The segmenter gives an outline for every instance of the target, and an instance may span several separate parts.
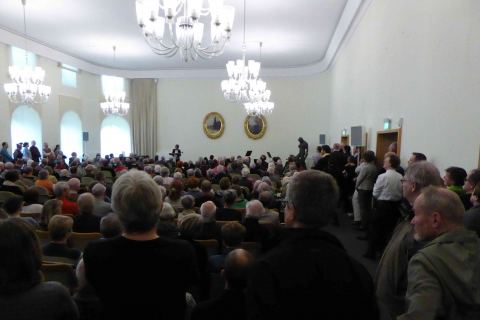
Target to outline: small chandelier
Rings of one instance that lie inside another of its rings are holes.
[[[147,43],[156,54],[172,57],[179,51],[184,61],[196,60],[198,56],[202,58],[211,58],[222,54],[231,34],[235,12],[235,7],[223,5],[223,0],[209,0],[209,8],[202,8],[202,0],[163,0],[161,5],[160,0],[136,0],[137,23],[141,28]],[[199,22],[200,17],[211,15],[210,30],[210,42],[203,46],[204,23]]]
[[[116,92],[106,92],[105,97],[106,101],[100,104],[101,108],[105,115],[116,115],[123,116],[127,115],[130,107],[128,103],[125,102],[125,95],[126,95],[124,91],[120,91]]]
[[[264,115],[271,114],[274,108],[274,103],[270,101],[269,101],[271,93],[271,91],[269,90],[265,90],[263,94],[259,99],[254,101],[255,102],[248,102],[244,103],[245,111],[246,109],[247,114],[252,115]]]
[[[125,102],[126,95],[125,91],[119,90],[113,91],[105,92],[105,102],[100,103],[100,107],[105,115],[116,115],[123,116],[127,115],[130,107],[129,103]],[[113,46],[113,58],[115,62],[116,56],[116,46]]]
[[[24,67],[10,66],[9,69],[9,74],[13,82],[4,84],[4,89],[10,101],[17,104],[20,103],[44,103],[49,99],[51,92],[51,87],[43,84],[45,76],[45,72],[42,68],[38,67],[33,68],[28,65],[28,55],[27,46],[25,43],[25,55],[26,63]],[[25,39],[27,38],[26,17],[25,10],[26,0],[22,0],[23,10],[24,34]]]

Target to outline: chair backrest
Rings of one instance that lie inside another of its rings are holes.
[[[198,243],[205,247],[209,256],[212,255],[218,254],[219,244],[217,240],[215,239],[209,239],[205,240],[194,240]]]
[[[261,179],[260,175],[256,174],[249,174],[248,173],[247,178],[254,182],[257,180],[260,180]]]
[[[80,233],[72,232],[70,239],[72,242],[73,247],[83,252],[85,248],[88,244],[91,241],[96,240],[101,238],[103,236],[99,233]]]
[[[242,248],[250,252],[253,256],[257,257],[260,255],[261,251],[261,244],[257,242],[242,242],[240,246]]]
[[[38,212],[34,213],[20,213],[20,216],[23,217],[29,217],[33,218],[37,221],[39,221],[41,216],[41,212]]]
[[[47,256],[43,255],[42,258],[42,263],[60,263],[72,265],[72,266],[75,265],[76,261],[70,258],[64,257],[51,256]]]
[[[233,221],[221,221],[217,220],[216,222],[217,226],[218,224],[220,228],[224,226],[222,225],[224,225],[228,223]]]
[[[8,199],[15,196],[15,194],[11,192],[5,191],[0,191],[0,206],[4,206],[3,205],[7,199]]]
[[[42,262],[41,270],[45,281],[56,281],[62,284],[72,293],[75,289],[77,285],[76,279],[74,271],[73,265],[64,263],[54,263]]]
[[[39,239],[41,247],[42,247],[50,242],[50,238],[49,233],[48,231],[39,230],[35,230],[36,233]]]

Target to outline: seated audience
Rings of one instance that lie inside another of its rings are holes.
[[[225,203],[223,208],[217,208],[216,215],[216,220],[221,221],[241,221],[242,217],[241,213],[237,210],[231,208],[235,201],[236,196],[236,192],[231,190],[228,190],[223,193],[224,203]]]
[[[48,230],[48,225],[50,220],[54,215],[58,215],[61,214],[61,209],[62,203],[60,200],[54,199],[50,199],[45,202],[43,206],[42,212],[39,225],[42,230]]]
[[[187,195],[182,196],[180,200],[181,205],[183,208],[183,210],[178,214],[178,218],[180,218],[188,214],[197,213],[194,209],[195,202],[195,198],[192,196],[187,194]]]
[[[331,211],[336,209],[338,198],[338,188],[332,176],[315,170],[306,170],[293,176],[288,189],[288,202],[285,209],[286,237],[283,241],[255,264],[252,270],[248,288],[248,304],[247,311],[250,319],[378,319],[378,316],[371,277],[364,267],[348,255],[339,240],[321,228],[327,225],[331,217]]]
[[[77,203],[72,201],[68,199],[68,196],[70,191],[69,186],[67,182],[59,181],[61,182],[57,182],[54,186],[54,194],[57,200],[63,201],[62,202],[62,214],[76,215],[78,212],[78,207]]]
[[[0,191],[5,191],[13,193],[22,196],[24,192],[24,190],[21,186],[16,183],[19,179],[19,175],[18,171],[14,170],[10,170],[6,172],[3,183],[0,187]]]
[[[221,234],[223,241],[223,246],[222,253],[218,255],[213,255],[209,257],[209,262],[211,272],[219,273],[223,268],[225,259],[228,254],[235,249],[240,248],[242,242],[243,242],[246,231],[245,227],[238,222],[234,221],[229,222],[222,226],[221,230]]]
[[[38,223],[34,218],[30,217],[21,217],[21,214],[23,205],[23,201],[22,197],[16,195],[11,197],[7,199],[3,205],[3,209],[5,210],[9,217],[10,218],[17,218],[21,219],[26,222],[35,229],[38,228]]]
[[[70,320],[78,319],[78,310],[67,289],[58,282],[43,282],[41,274],[41,252],[37,236],[24,222],[18,219],[11,219],[0,222],[0,320],[35,319]]]
[[[225,289],[221,296],[217,298],[200,303],[193,309],[191,320],[222,320],[226,319],[235,320],[241,320],[245,319],[246,311],[246,304],[245,289],[247,285],[247,281],[254,259],[250,253],[242,249],[235,249],[228,254],[225,260],[225,266],[222,275],[225,281]]]
[[[67,258],[71,259],[76,264],[81,256],[81,252],[76,249],[68,247],[67,242],[72,232],[73,220],[71,217],[62,215],[54,215],[50,220],[48,226],[48,230],[50,237],[51,242],[43,246],[42,250],[44,256],[59,257]]]
[[[396,319],[402,320],[407,319],[478,319],[480,315],[480,293],[476,285],[480,280],[480,240],[475,232],[465,230],[463,223],[464,207],[457,195],[452,191],[437,187],[429,187],[424,189],[414,202],[414,210],[415,214],[411,222],[414,227],[414,238],[419,241],[428,241],[428,243],[413,256],[408,265],[408,284],[406,296],[407,304],[407,311]]]
[[[208,269],[208,256],[206,248],[202,245],[194,240],[199,238],[201,236],[203,225],[201,216],[197,214],[191,214],[183,217],[178,222],[180,238],[189,242],[195,251],[197,264],[200,274],[200,280],[198,284],[199,289],[198,292],[192,292],[195,298],[202,301],[208,299],[210,280]]]
[[[112,212],[111,204],[105,201],[106,193],[107,189],[104,185],[100,183],[96,183],[93,187],[92,189],[92,193],[95,198],[93,210],[93,214],[96,216],[103,217],[109,213]]]
[[[69,188],[69,190],[68,199],[76,202],[78,197],[81,184],[80,180],[77,178],[71,178],[67,181]]]
[[[465,212],[464,219],[464,223],[466,228],[472,231],[475,231],[480,238],[480,181],[475,187],[472,192],[470,198],[472,205],[470,209]]]
[[[170,204],[175,210],[177,214],[183,210],[183,208],[181,202],[181,197],[183,193],[183,183],[179,180],[175,180],[171,183],[168,196],[165,198],[165,202]]]
[[[102,234],[102,238],[104,239],[108,239],[116,237],[121,235],[123,231],[123,229],[120,221],[116,213],[111,212],[100,219],[100,233]]]
[[[124,232],[122,236],[90,243],[84,251],[84,260],[86,279],[94,288],[103,306],[103,315],[111,319],[184,319],[186,290],[197,280],[198,272],[192,247],[187,243],[160,237],[156,234],[156,226],[162,207],[161,191],[149,175],[140,171],[132,170],[121,175],[114,183],[112,193],[112,208],[119,218],[124,228]]]
[[[177,225],[175,212],[172,207],[168,204],[164,203],[162,212],[160,213],[159,218],[157,225],[157,234],[162,237],[165,237],[173,239],[178,239],[179,235],[179,231]]]
[[[272,208],[275,201],[275,199],[272,192],[270,191],[264,191],[259,194],[259,198],[258,199],[263,205],[265,209],[264,213],[260,216],[259,221],[260,223],[264,223],[279,224],[279,212],[271,209]]]
[[[253,200],[248,202],[246,206],[246,213],[244,221],[244,225],[246,229],[245,241],[258,242],[264,243],[269,237],[269,232],[267,228],[259,223],[260,218],[265,214],[265,210],[262,204],[259,200]]]
[[[212,191],[211,186],[211,182],[206,179],[201,182],[201,192],[196,198],[196,202],[195,207],[200,207],[204,202],[209,201],[214,201],[215,199],[214,194]]]
[[[212,201],[204,202],[200,208],[200,213],[202,217],[203,226],[202,230],[202,234],[199,239],[216,239],[221,245],[221,237],[220,226],[216,222],[215,215],[217,209],[215,205]]]
[[[39,194],[38,190],[34,188],[31,188],[26,190],[23,196],[24,204],[22,209],[22,213],[36,213],[40,214],[41,213],[43,209],[43,205],[39,204]]]
[[[38,178],[35,182],[35,186],[45,188],[49,193],[51,196],[53,193],[53,184],[49,178],[49,174],[47,170],[43,169],[41,170],[40,170],[38,174]]]
[[[74,218],[73,231],[76,232],[85,233],[100,232],[100,222],[101,218],[93,214],[94,204],[95,200],[94,196],[90,193],[84,193],[78,196],[77,202],[79,209],[79,213]]]

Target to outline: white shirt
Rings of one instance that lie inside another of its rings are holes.
[[[401,178],[402,180],[402,175],[393,169],[389,169],[384,173],[378,176],[377,180],[374,186],[373,193],[373,197],[378,200],[393,201],[400,201],[403,195]]]
[[[22,213],[42,213],[43,205],[39,204],[33,204],[29,205],[23,206],[22,211]]]

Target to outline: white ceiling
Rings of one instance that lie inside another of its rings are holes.
[[[234,25],[231,40],[222,56],[207,60],[199,59],[194,62],[183,63],[179,55],[172,58],[167,58],[154,54],[145,42],[136,21],[135,8],[135,0],[28,0],[26,8],[27,20],[27,37],[48,47],[95,65],[112,68],[128,70],[211,69],[224,68],[226,61],[240,58],[243,35],[243,0],[225,0],[225,4],[233,5],[236,9]],[[318,63],[325,57],[335,33],[340,27],[340,22],[348,25],[342,27],[346,32],[355,15],[350,15],[348,21],[341,19],[349,0],[247,0],[246,32],[247,58],[259,59],[258,41],[263,41],[262,58],[262,68],[287,68],[302,67]],[[0,0],[0,28],[16,34],[23,35],[23,18],[21,0]],[[113,60],[112,45],[117,47],[116,60]]]

